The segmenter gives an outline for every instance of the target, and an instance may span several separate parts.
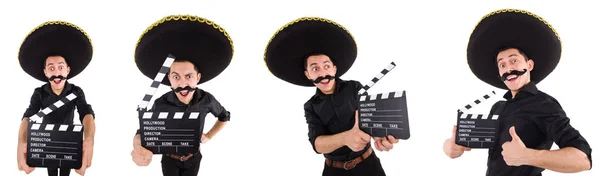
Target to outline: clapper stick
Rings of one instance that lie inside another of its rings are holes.
[[[143,98],[141,102],[138,107],[138,110],[146,110],[150,100],[151,100],[162,81],[167,74],[171,66],[175,59],[175,57],[169,54],[168,56],[162,65],[159,71],[155,77],[146,94]]]
[[[359,96],[360,95],[362,95],[366,94],[366,91],[372,87],[373,87],[375,83],[376,83],[380,80],[381,80],[383,76],[384,76],[388,73],[394,68],[395,68],[396,64],[393,62],[392,62],[385,68],[368,83],[368,84],[358,91]]]
[[[61,100],[57,101],[53,104],[45,108],[29,118],[30,121],[33,122],[37,122],[37,121],[42,119],[44,116],[49,114],[53,111],[68,103],[77,97],[73,92],[65,97],[60,99]]]
[[[493,91],[487,94],[486,94],[480,98],[473,101],[473,102],[466,105],[462,108],[457,110],[459,111],[457,112],[465,112],[470,109],[477,105],[481,104],[483,101],[487,100],[492,96],[496,94],[495,91]]]

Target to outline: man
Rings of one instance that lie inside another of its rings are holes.
[[[309,141],[316,153],[321,154],[326,158],[322,175],[372,175],[377,176],[385,174],[379,159],[371,147],[371,136],[359,129],[358,124],[358,92],[363,85],[356,81],[348,81],[338,78],[349,70],[356,57],[356,45],[350,33],[340,25],[327,19],[310,17],[296,20],[277,32],[267,47],[265,60],[269,69],[276,77],[293,84],[303,86],[317,86],[316,93],[304,104],[305,116],[308,126],[308,135]],[[375,148],[380,151],[390,151],[398,140],[390,135],[384,138],[373,137]]]
[[[78,112],[80,121],[84,127],[84,132],[82,164],[81,168],[75,170],[78,174],[84,175],[86,171],[91,165],[93,152],[95,129],[95,118],[93,109],[87,102],[82,88],[68,82],[68,78],[73,78],[84,70],[91,60],[93,48],[89,39],[86,33],[74,25],[66,22],[59,22],[51,21],[43,24],[30,33],[21,46],[19,54],[19,61],[23,70],[33,77],[39,80],[47,83],[35,89],[31,98],[30,105],[26,110],[22,119],[19,133],[18,142],[17,159],[19,170],[23,171],[28,174],[32,172],[34,168],[27,165],[26,161],[27,133],[27,129],[29,118],[48,106],[72,93],[77,96],[75,99],[43,117],[43,123],[58,124],[73,124],[74,112],[76,107]],[[59,171],[58,168],[47,168],[49,176],[57,176]],[[60,176],[66,176],[70,175],[71,169],[60,168]]]
[[[196,16],[169,16],[162,19],[143,35],[136,49],[136,63],[141,71],[150,78],[154,78],[168,54],[173,53],[178,58],[187,58],[185,59],[177,59],[172,63],[171,67],[162,84],[170,86],[172,90],[166,93],[154,101],[153,108],[149,111],[172,111],[181,112],[185,111],[200,112],[202,120],[209,112],[219,119],[208,132],[201,135],[201,144],[205,144],[217,134],[226,124],[230,119],[230,113],[215,98],[212,94],[196,87],[198,85],[212,79],[222,72],[230,63],[233,53],[233,48],[231,40],[225,31],[220,32],[218,28],[214,28],[212,22]],[[197,176],[202,156],[199,149],[198,153],[190,153],[184,156],[166,154],[162,155],[162,171],[165,176]],[[133,142],[132,160],[139,166],[148,166],[152,159],[153,153],[141,145],[140,131],[138,130]],[[176,18],[181,20],[171,20]],[[178,30],[169,30],[175,28]]]
[[[468,62],[473,73],[480,79],[487,83],[496,87],[508,90],[503,97],[508,100],[495,103],[490,112],[500,115],[495,147],[489,149],[488,166],[486,175],[496,175],[527,176],[540,175],[546,169],[564,173],[572,173],[590,170],[592,165],[590,146],[583,136],[569,124],[570,120],[557,100],[551,96],[539,90],[536,85],[554,70],[559,61],[561,49],[560,39],[549,24],[533,14],[520,10],[509,9],[494,12],[483,19],[475,29],[468,45]],[[455,136],[456,126],[454,126],[452,137],[444,142],[444,152],[451,158],[456,158],[471,149],[455,144]],[[550,150],[553,143],[557,144],[560,149],[556,150]]]

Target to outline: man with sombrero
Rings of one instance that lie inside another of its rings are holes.
[[[135,62],[140,71],[150,79],[154,79],[168,55],[171,54],[176,57],[162,84],[171,87],[172,91],[166,93],[154,101],[152,111],[193,111],[205,116],[209,113],[213,114],[218,120],[208,133],[203,133],[200,140],[203,144],[207,142],[217,134],[226,124],[230,119],[230,113],[215,98],[212,94],[197,87],[197,85],[204,83],[218,76],[230,64],[233,54],[233,45],[228,33],[213,22],[197,16],[181,15],[174,15],[166,17],[149,27],[139,40],[135,53]],[[197,176],[202,156],[200,152],[183,156],[164,154],[161,161],[163,176]],[[134,149],[131,154],[134,162],[139,166],[147,166],[151,161],[153,153],[141,145],[140,132],[139,129],[134,139]]]
[[[21,45],[18,58],[21,66],[25,72],[36,79],[46,83],[40,87],[36,88],[31,97],[30,104],[23,116],[19,132],[18,147],[18,158],[17,158],[19,169],[28,174],[35,169],[26,164],[27,126],[29,118],[48,106],[72,93],[76,95],[76,99],[62,106],[56,110],[44,116],[42,123],[61,124],[73,124],[74,112],[76,107],[78,112],[80,121],[84,127],[83,154],[82,164],[81,168],[75,171],[83,176],[87,168],[91,166],[93,151],[95,129],[94,112],[90,104],[86,102],[85,95],[82,88],[68,82],[68,79],[75,77],[83,71],[91,61],[93,52],[91,41],[85,32],[81,29],[73,24],[62,21],[50,21],[42,24],[36,28],[29,34]],[[47,168],[49,176],[54,176],[58,175],[58,168]],[[60,168],[60,176],[66,176],[70,175],[71,170]]]
[[[578,172],[591,169],[591,149],[585,138],[569,123],[569,119],[557,100],[551,96],[539,90],[536,85],[554,70],[559,61],[561,53],[561,41],[554,29],[543,19],[529,12],[513,9],[497,10],[485,16],[473,31],[468,44],[467,53],[467,61],[472,72],[481,80],[495,87],[508,90],[504,96],[507,101],[500,101],[494,104],[490,112],[499,112],[499,125],[497,130],[495,147],[489,149],[487,175],[499,175],[524,176],[539,175],[546,169],[566,173]],[[457,158],[470,149],[455,144],[455,139],[452,137],[444,142],[444,152],[451,158]],[[557,150],[550,150],[554,142],[561,148]]]
[[[362,84],[357,81],[340,79],[340,77],[350,69],[357,56],[357,46],[352,36],[344,27],[330,20],[316,17],[305,17],[296,20],[286,25],[275,34],[267,46],[265,53],[265,61],[270,72],[280,79],[292,84],[308,87],[313,86],[317,87],[315,94],[304,104],[305,116],[308,127],[308,139],[316,153],[323,154],[326,159],[324,166],[323,175],[369,175],[376,176],[385,174],[379,159],[374,153],[370,143],[371,136],[359,129],[357,112],[358,106],[358,91],[362,88]],[[376,149],[383,151],[389,151],[398,140],[390,136],[386,138],[373,137]]]

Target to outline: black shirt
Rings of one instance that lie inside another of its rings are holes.
[[[204,119],[208,113],[210,113],[221,121],[225,122],[230,120],[230,112],[225,109],[215,98],[214,96],[209,93],[198,88],[197,87],[193,94],[193,96],[189,104],[185,104],[178,99],[173,91],[168,92],[163,95],[155,100],[152,109],[148,111],[167,111],[186,112],[184,111],[199,112],[200,114],[198,119]],[[138,129],[136,134],[140,134],[140,130]],[[201,128],[200,126],[197,128]]]
[[[503,110],[497,109],[501,102],[497,102],[492,108],[491,112],[501,112],[499,115],[499,125],[497,135],[497,141],[494,148],[489,149],[487,176],[542,176],[541,172],[546,169],[530,166],[522,166],[516,167],[507,165],[502,156],[502,144],[513,139],[509,133],[509,128],[514,125],[517,134],[528,148],[543,150],[549,150],[555,141],[559,148],[572,147],[579,149],[587,155],[591,165],[591,149],[588,143],[578,131],[569,124],[570,120],[562,108],[558,101],[549,95],[537,89],[534,81],[522,87],[513,100],[510,90],[503,97],[507,99]]]
[[[324,94],[317,88],[315,95],[310,98],[304,105],[305,115],[308,126],[308,137],[314,151],[318,153],[315,147],[315,139],[321,135],[332,135],[349,130],[352,128],[355,122],[355,112],[358,107],[358,92],[362,87],[362,83],[355,81],[346,81],[336,78],[335,83],[334,93],[328,95]],[[349,147],[345,146],[341,147],[330,153],[324,154],[324,157],[333,160],[341,160],[345,161],[353,159],[363,154],[370,146],[370,142],[365,148],[359,152],[353,152]]]
[[[82,89],[79,87],[69,83],[70,82],[66,82],[62,92],[58,96],[53,92],[49,83],[47,83],[35,89],[31,97],[30,104],[24,113],[23,118],[27,117],[28,118],[34,115],[43,109],[51,105],[70,94],[74,93],[77,97],[70,102],[64,105],[43,117],[43,123],[64,124],[72,125],[73,121],[75,108],[77,108],[78,113],[80,121],[83,122],[83,118],[88,114],[91,114],[94,119],[95,117],[94,112],[90,104],[86,103],[85,95]]]

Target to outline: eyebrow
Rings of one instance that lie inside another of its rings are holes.
[[[512,54],[507,57],[509,58],[515,56],[516,56],[516,54]],[[499,62],[505,58],[501,58],[496,61]]]
[[[63,64],[63,65],[66,63],[62,62],[58,62],[60,63],[57,63],[57,65]],[[46,66],[54,65],[54,63],[48,63]]]
[[[312,66],[318,64],[316,63],[312,63],[308,66]],[[330,63],[330,61],[325,61],[322,63]]]

